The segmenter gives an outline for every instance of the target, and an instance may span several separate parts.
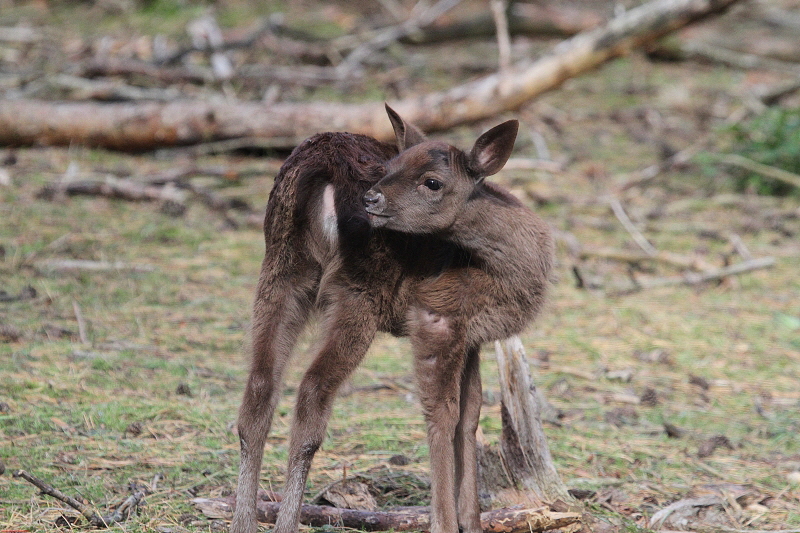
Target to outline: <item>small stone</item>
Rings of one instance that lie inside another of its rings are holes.
[[[710,390],[710,383],[704,378],[699,376],[693,375],[689,375],[689,383],[698,387],[704,390]]]
[[[791,484],[800,485],[800,471],[794,471],[787,474],[787,479]]]
[[[142,434],[143,426],[141,422],[134,422],[129,424],[125,430],[123,435],[130,435],[133,437],[137,437]]]
[[[396,466],[404,466],[409,465],[410,461],[408,457],[402,454],[398,454],[393,456],[388,460],[389,464]]]
[[[669,438],[682,438],[684,434],[684,430],[672,424],[668,423],[664,423],[664,429],[666,433]]]
[[[647,386],[640,397],[640,403],[645,406],[652,407],[658,405],[658,396],[655,390]]]

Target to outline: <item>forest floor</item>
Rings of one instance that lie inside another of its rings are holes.
[[[553,164],[538,170],[507,169],[494,177],[549,221],[558,236],[557,267],[547,309],[523,337],[535,381],[558,414],[545,428],[559,473],[569,489],[584,489],[586,509],[600,521],[624,530],[646,530],[650,516],[674,502],[696,496],[718,495],[720,503],[688,526],[736,530],[800,529],[800,199],[737,191],[730,170],[703,157],[672,167],[646,183],[613,193],[637,173],[670,153],[701,143],[704,151],[725,150],[735,117],[749,113],[748,93],[755,85],[781,81],[779,74],[691,62],[655,62],[636,52],[544,95],[514,114],[436,136],[466,148],[483,129],[512,116],[523,122],[514,157],[541,158],[544,142]],[[77,514],[10,474],[22,468],[105,512],[125,499],[133,487],[148,487],[147,503],[122,526],[126,531],[217,531],[223,524],[203,517],[190,500],[230,494],[236,483],[239,450],[234,424],[247,370],[246,339],[254,288],[264,251],[261,230],[241,221],[239,225],[195,200],[179,216],[156,203],[78,196],[43,199],[39,191],[66,175],[151,174],[186,164],[230,169],[229,178],[197,177],[194,182],[263,210],[282,153],[193,155],[182,152],[130,155],[81,147],[0,149],[5,181],[0,180],[0,462],[0,528],[56,532]],[[380,502],[387,506],[424,504],[427,499],[425,430],[413,384],[409,343],[381,335],[336,402],[326,441],[314,460],[308,495],[349,473],[396,481]],[[604,252],[643,254],[608,205],[612,193],[651,245],[709,270],[759,257],[774,257],[774,266],[706,283],[644,288],[648,280],[682,275],[689,269],[656,260],[619,261]],[[261,486],[279,491],[284,477],[293,394],[305,365],[314,328],[302,338],[268,439]],[[427,72],[430,82],[411,82],[415,90],[456,84],[452,57],[494,58],[493,42],[407,47],[415,69]],[[136,11],[121,29],[105,19],[89,30],[92,13],[72,5],[75,22],[57,27],[59,38],[103,31],[135,36],[156,16]],[[489,441],[497,440],[500,428],[499,391],[492,346],[483,350],[484,403],[480,427]],[[515,39],[515,54],[545,49],[555,42]],[[114,263],[106,270],[71,269],[64,259]],[[52,24],[68,20],[68,11],[27,16]],[[365,87],[357,98],[393,98],[379,88]],[[327,90],[299,92],[297,98],[320,98]],[[402,467],[388,461],[398,454],[408,459]],[[345,20],[346,6],[331,11]]]

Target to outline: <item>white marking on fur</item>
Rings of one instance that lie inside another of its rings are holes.
[[[334,187],[329,184],[324,188],[323,199],[323,203],[321,216],[322,218],[322,226],[324,234],[331,244],[336,244],[338,237],[338,231],[334,197]]]

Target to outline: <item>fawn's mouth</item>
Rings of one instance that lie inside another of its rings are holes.
[[[386,225],[391,217],[391,215],[380,213],[374,213],[367,210],[368,218],[371,226],[376,227],[382,227]]]

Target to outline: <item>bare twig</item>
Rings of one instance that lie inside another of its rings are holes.
[[[78,323],[79,337],[81,343],[85,344],[89,344],[86,329],[86,324],[79,305],[77,301],[73,299],[73,309],[77,323]]]
[[[629,294],[644,289],[682,285],[696,285],[722,279],[729,276],[742,274],[750,271],[772,267],[775,263],[775,257],[764,257],[746,261],[714,270],[700,273],[686,273],[681,276],[676,276],[650,279],[648,280],[637,280],[635,287],[614,292],[613,294],[620,295]]]
[[[555,161],[538,158],[540,159],[515,157],[516,158],[510,158],[504,167],[504,170],[538,170],[553,173],[560,173],[564,171],[564,165]]]
[[[113,198],[118,198],[133,201],[154,201],[170,202],[181,205],[185,202],[185,194],[175,188],[157,187],[111,176],[107,176],[101,180],[64,180],[60,183],[46,186],[38,194],[39,198],[52,199],[61,195],[79,195],[102,196]]]
[[[274,14],[262,20],[252,32],[242,38],[225,40],[218,44],[217,51],[224,51],[238,49],[249,49],[257,43],[263,44],[266,48],[281,53],[284,57],[291,56],[306,61],[319,64],[329,64],[330,60],[324,44],[316,42],[313,38],[300,31],[287,28],[283,23],[283,17],[279,14]],[[209,51],[204,47],[198,48],[193,44],[157,61],[160,65],[175,64],[193,51]]]
[[[369,40],[352,50],[337,68],[345,74],[356,70],[363,60],[373,54],[387,47],[398,40],[432,23],[442,15],[460,3],[462,0],[440,0],[432,6],[420,11],[418,2],[414,10],[420,13],[411,16],[408,20],[398,25],[381,30]]]
[[[150,491],[155,493],[156,489],[157,491],[158,483],[166,478],[162,472],[159,472],[154,475],[150,485]]]
[[[683,269],[702,270],[710,270],[711,266],[701,259],[696,257],[685,256],[678,254],[665,251],[659,251],[654,255],[645,254],[620,250],[601,248],[603,249],[583,250],[579,251],[581,259],[594,258],[606,259],[628,263],[639,263],[645,261],[653,261],[669,265]]]
[[[719,526],[718,531],[728,533],[800,533],[800,529],[771,530],[754,530],[745,528],[739,529]]]
[[[629,232],[636,243],[643,251],[651,257],[657,255],[657,251],[644,236],[635,226],[627,215],[624,209],[618,199],[612,197],[609,200],[609,204],[617,218],[626,230]]]
[[[124,270],[144,272],[149,272],[154,270],[154,266],[143,264],[130,264],[117,261],[117,262],[82,260],[73,260],[64,259],[60,260],[54,260],[40,261],[35,263],[36,269],[42,271],[62,272],[65,271],[87,271],[102,272],[118,270]]]
[[[340,81],[344,78],[343,70],[336,67],[311,65],[290,66],[270,65],[247,65],[240,68],[236,77],[254,83],[268,80],[269,82],[284,85],[316,87]],[[349,73],[350,77],[356,73]]]
[[[507,11],[509,31],[510,35],[523,35],[553,37],[569,37],[597,26],[605,20],[600,14],[591,9],[570,7],[563,4],[555,6],[541,5],[525,2],[511,2],[511,8]],[[475,16],[425,28],[399,40],[403,43],[416,44],[428,44],[467,39],[487,39],[496,36],[496,26],[492,15],[482,11]]]
[[[778,85],[759,94],[758,96],[762,103],[767,106],[773,105],[779,102],[781,98],[800,90],[800,78],[784,83]]]
[[[42,36],[41,32],[28,27],[20,26],[14,27],[0,27],[0,42],[27,43],[32,43],[41,40]]]
[[[491,0],[490,4],[496,28],[496,35],[498,46],[498,56],[499,70],[502,75],[506,74],[511,64],[511,44],[507,12],[508,4],[506,0]]]
[[[100,515],[89,506],[65,494],[58,489],[50,485],[42,480],[23,470],[19,470],[13,473],[14,477],[22,478],[35,486],[45,494],[54,498],[66,504],[79,512],[94,527],[103,529],[108,528],[111,524],[124,522],[143,500],[146,494],[144,491],[136,491],[121,504],[117,508],[113,513],[106,515]]]
[[[752,260],[753,258],[752,254],[742,239],[739,235],[735,233],[731,233],[729,236],[729,240],[738,254],[745,260]]]
[[[697,40],[689,40],[683,41],[671,40],[659,43],[657,47],[652,49],[650,53],[657,56],[660,54],[668,57],[682,59],[694,59],[723,65],[744,70],[761,69],[767,69],[776,71],[796,74],[800,73],[800,66],[796,63],[774,59],[751,53],[744,53],[721,47]]]
[[[201,84],[213,81],[213,75],[210,71],[196,67],[171,67],[154,65],[144,61],[106,57],[104,58],[94,58],[79,66],[76,71],[77,75],[88,78],[116,76],[132,76],[145,77],[165,84],[182,83],[194,83]]]
[[[23,479],[34,485],[46,495],[50,496],[68,505],[79,512],[95,527],[107,527],[108,525],[100,515],[95,512],[92,508],[69,496],[38,478],[30,474],[23,470],[19,470],[13,473],[14,477]]]
[[[795,187],[800,188],[800,175],[775,167],[763,164],[752,160],[738,154],[721,154],[714,156],[719,162],[727,165],[734,166],[786,183]]]
[[[178,98],[181,93],[174,88],[146,88],[129,85],[115,81],[103,80],[92,80],[66,74],[59,74],[46,78],[44,83],[34,86],[32,90],[23,91],[29,97],[38,96],[38,93],[51,87],[70,91],[70,100],[123,101],[137,101],[146,100],[167,102]]]
[[[616,187],[616,192],[621,193],[631,188],[647,184],[666,171],[675,166],[688,163],[705,145],[709,137],[704,135],[699,141],[661,161],[629,175],[624,183]]]
[[[143,500],[146,494],[144,490],[138,490],[132,494],[121,504],[120,504],[112,514],[102,517],[103,522],[109,524],[124,522],[130,515],[140,504]]]

